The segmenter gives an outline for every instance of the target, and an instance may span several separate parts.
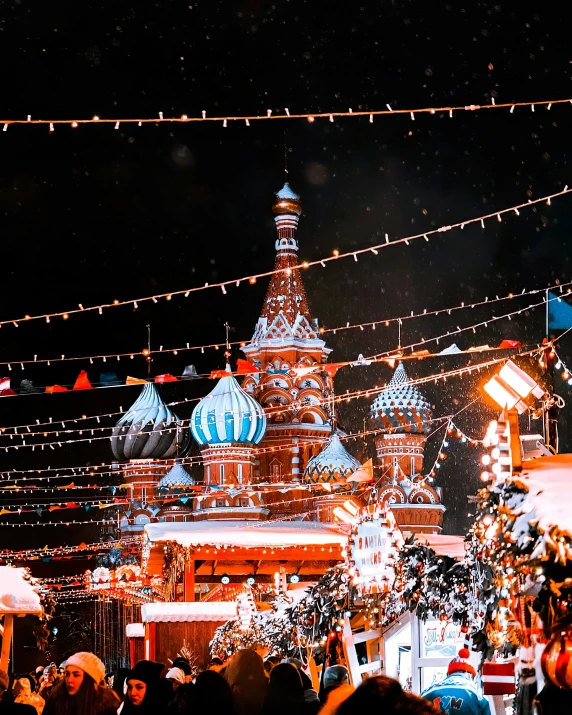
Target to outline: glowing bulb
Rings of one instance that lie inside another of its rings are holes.
[[[481,461],[483,465],[488,466],[491,462],[491,456],[487,454],[486,454],[482,456]]]

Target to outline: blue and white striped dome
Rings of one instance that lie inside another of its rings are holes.
[[[191,419],[191,430],[194,438],[200,446],[220,444],[259,444],[264,436],[266,428],[266,417],[260,404],[243,390],[233,376],[229,372],[228,376],[221,377],[213,390],[199,402],[193,411]]]

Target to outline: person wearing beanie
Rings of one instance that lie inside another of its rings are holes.
[[[194,675],[193,669],[187,659],[179,656],[172,662],[172,668],[178,668],[183,671],[185,678],[185,682],[192,682]]]
[[[173,667],[169,669],[165,677],[172,685],[174,691],[181,685],[185,684],[185,674],[181,668],[177,667]]]
[[[433,703],[442,712],[457,715],[491,715],[489,703],[486,698],[482,695],[474,682],[477,674],[474,666],[470,661],[470,651],[466,648],[462,648],[456,657],[451,660],[448,667],[447,676],[441,683],[430,686],[421,696]]]
[[[65,663],[64,676],[55,686],[47,700],[44,708],[43,715],[94,715],[116,715],[120,700],[113,691],[101,685],[105,675],[105,669],[101,660],[91,652],[78,652],[69,657]]]
[[[164,698],[165,702],[161,702],[161,682],[160,675],[164,668],[164,664],[142,659],[128,673],[126,678],[127,686],[127,691],[122,710],[122,715],[156,715],[157,707],[166,706],[168,701],[169,697]],[[170,696],[172,698],[173,691],[168,682],[163,683],[171,688]],[[163,690],[164,695],[167,690]]]

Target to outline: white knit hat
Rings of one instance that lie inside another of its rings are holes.
[[[185,675],[182,669],[177,667],[173,667],[168,671],[166,675],[166,679],[171,679],[182,684],[186,683],[185,682]]]
[[[88,652],[78,652],[69,657],[64,665],[67,666],[75,665],[86,673],[98,684],[103,680],[105,673],[105,668],[103,663],[95,654]]]

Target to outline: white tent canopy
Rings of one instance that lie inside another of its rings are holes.
[[[259,522],[249,524],[242,520],[230,520],[215,521],[183,522],[172,522],[149,524],[145,526],[145,532],[152,543],[174,541],[183,546],[215,545],[240,548],[293,547],[336,545],[346,545],[347,535],[334,526],[313,522]]]

